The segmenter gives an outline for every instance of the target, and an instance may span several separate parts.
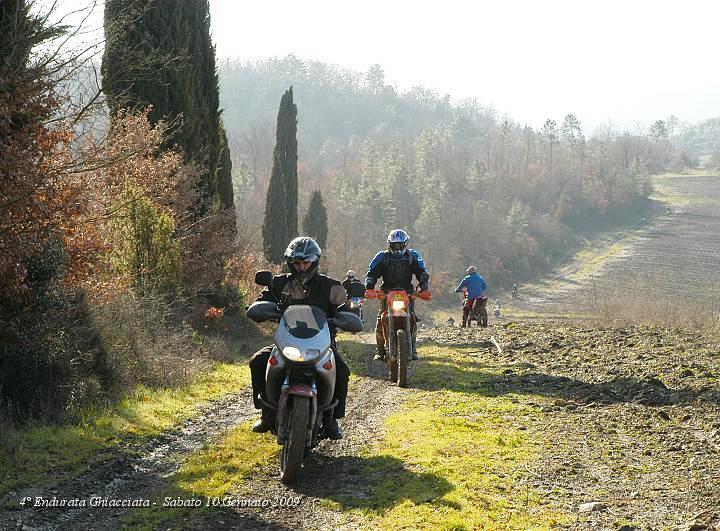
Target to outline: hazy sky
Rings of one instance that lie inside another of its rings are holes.
[[[720,70],[717,66],[720,1],[610,0],[505,0],[487,1],[365,0],[359,1],[327,0],[293,1],[279,0],[210,0],[213,34],[219,58],[234,57],[253,59],[294,54],[300,58],[319,60],[363,71],[376,62],[384,68],[386,80],[402,90],[418,84],[451,96],[455,102],[472,96],[523,123],[538,127],[549,116],[560,122],[566,113],[575,113],[587,128],[610,119],[619,124],[649,123],[673,114],[692,123],[720,114]],[[102,7],[96,20],[101,23]]]
[[[305,2],[270,0],[256,1],[210,0],[214,37],[219,57],[254,57],[283,56],[290,52],[302,58],[316,59],[364,71],[375,62],[383,66],[387,79],[402,89],[417,84],[451,95],[454,101],[473,96],[520,121],[538,125],[548,116],[558,120],[571,111],[586,123],[599,123],[609,118],[623,123],[648,122],[674,113],[683,120],[697,121],[720,114],[720,70],[717,66],[720,1],[571,0],[421,1],[375,0],[349,1],[314,0]]]

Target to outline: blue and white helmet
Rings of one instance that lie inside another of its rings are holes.
[[[387,239],[388,243],[388,249],[393,256],[400,256],[406,252],[409,241],[409,237],[407,233],[400,229],[395,229],[390,232]]]

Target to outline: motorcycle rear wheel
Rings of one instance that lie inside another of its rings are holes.
[[[306,445],[307,426],[310,418],[310,398],[302,396],[294,396],[290,413],[290,417],[289,434],[288,439],[283,446],[280,456],[280,469],[281,481],[286,484],[294,482],[297,478],[302,466]]]

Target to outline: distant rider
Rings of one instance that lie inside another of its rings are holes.
[[[363,297],[365,293],[365,287],[362,282],[358,279],[354,270],[347,270],[346,278],[342,281],[342,285],[347,293],[348,298],[359,297]]]
[[[466,275],[457,287],[455,292],[459,293],[467,289],[467,295],[463,307],[463,314],[461,327],[466,327],[470,313],[477,300],[482,298],[487,287],[485,279],[477,273],[477,268],[471,265],[466,270]]]
[[[402,289],[409,293],[413,293],[412,277],[414,275],[418,283],[418,291],[425,291],[429,290],[429,275],[426,269],[424,261],[416,250],[408,248],[409,236],[404,230],[396,229],[389,233],[387,240],[388,249],[377,253],[370,263],[365,282],[366,289],[374,289],[378,279],[383,278],[381,289],[386,292],[395,289]],[[386,308],[386,300],[382,298],[377,318],[375,331],[376,335],[377,351],[375,359],[384,360],[387,354],[382,331],[382,314]],[[411,359],[417,360],[418,358],[415,346],[416,342],[416,326],[411,330],[412,338],[412,350]],[[409,312],[414,315],[414,305],[411,299]]]
[[[500,299],[496,299],[496,300],[493,307],[494,314],[497,318],[501,317],[501,309],[502,305],[500,301]]]
[[[346,295],[339,281],[318,273],[321,249],[314,239],[307,237],[299,237],[292,240],[285,251],[286,263],[290,273],[274,276],[271,286],[264,289],[256,301],[269,301],[278,303],[283,311],[290,305],[303,304],[315,306],[323,310],[328,318],[335,317],[339,306],[345,303]],[[252,426],[253,431],[262,433],[270,430],[274,422],[274,412],[268,408],[262,407],[261,397],[265,397],[265,380],[266,368],[273,346],[265,347],[254,354],[249,363],[251,372],[254,405],[256,409],[262,409],[262,418]],[[336,419],[344,417],[350,371],[347,365],[341,357],[335,343],[335,330],[331,329],[332,341],[336,364],[336,383],[333,398],[339,400],[331,418],[328,414],[323,421],[324,432],[331,439],[340,439],[344,436]]]

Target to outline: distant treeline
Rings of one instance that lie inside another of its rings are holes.
[[[298,111],[298,167],[301,209],[306,208],[311,191],[321,189],[329,212],[328,266],[335,274],[352,267],[362,269],[376,250],[383,247],[387,232],[394,227],[405,228],[433,270],[435,289],[448,289],[470,263],[477,265],[495,287],[527,278],[553,263],[573,246],[578,232],[636,211],[651,192],[648,176],[672,165],[693,166],[694,156],[675,147],[665,120],[658,120],[643,132],[619,132],[610,125],[587,138],[579,118],[570,113],[558,120],[548,119],[540,130],[517,123],[472,99],[454,104],[449,98],[419,86],[400,94],[387,82],[379,64],[362,73],[291,56],[247,63],[227,61],[219,67],[221,101],[233,162],[234,191],[239,225],[252,229],[261,222],[274,142],[274,117],[281,94],[292,84]]]

